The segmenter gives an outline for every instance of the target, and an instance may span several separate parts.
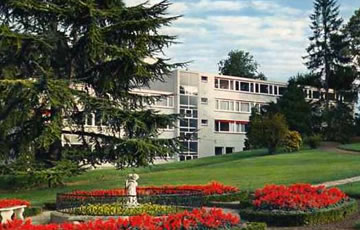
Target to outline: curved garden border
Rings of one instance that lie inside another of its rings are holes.
[[[356,149],[351,147],[352,144],[342,144],[344,145],[340,145],[336,147],[341,150],[350,151],[356,153],[360,153],[360,149]]]
[[[247,221],[258,222],[264,222],[271,226],[293,226],[316,225],[325,224],[339,221],[343,220],[357,211],[358,207],[357,201],[351,198],[350,200],[336,207],[332,208],[325,208],[315,212],[284,211],[275,210],[271,211],[260,210],[256,210],[252,208],[243,209],[239,211],[241,217]]]

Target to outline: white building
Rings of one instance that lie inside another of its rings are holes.
[[[181,136],[187,139],[184,143],[186,150],[176,158],[181,161],[195,159],[201,157],[211,156],[243,151],[247,126],[252,108],[255,107],[259,109],[263,105],[273,101],[276,101],[277,97],[281,96],[286,88],[286,83],[267,81],[205,73],[177,70],[172,73],[164,82],[158,82],[154,83],[150,86],[150,90],[139,90],[143,93],[158,95],[169,95],[167,98],[160,101],[151,107],[162,112],[180,114],[182,117],[178,123],[177,127],[164,129],[160,137],[172,137]]]
[[[134,93],[151,96],[164,96],[160,100],[150,107],[165,114],[180,114],[181,118],[175,127],[162,127],[160,138],[166,138],[185,137],[184,143],[185,149],[181,154],[170,159],[179,161],[195,159],[202,157],[227,154],[244,150],[247,126],[251,114],[252,108],[256,108],[260,110],[261,106],[277,100],[286,90],[287,84],[282,82],[265,81],[229,76],[180,70],[176,70],[162,81],[152,83],[148,89],[139,89],[134,91]],[[100,119],[93,113],[91,117],[86,117],[85,122],[85,129],[97,132],[99,131],[98,127],[103,125]],[[325,97],[325,91],[312,87],[304,87],[308,100],[315,101]],[[63,142],[66,143],[65,138],[70,141],[72,145],[82,145],[77,135],[68,134],[63,136]],[[329,90],[329,96],[331,100],[337,97],[333,90]],[[107,130],[105,125],[103,130]],[[157,163],[161,163],[160,159]]]

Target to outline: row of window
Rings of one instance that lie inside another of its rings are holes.
[[[230,154],[234,152],[235,150],[235,148],[233,147],[224,147],[216,146],[215,149],[215,155],[223,155],[224,153],[226,154]]]
[[[268,84],[261,83],[247,82],[240,81],[227,79],[215,78],[215,85],[214,85],[216,89],[232,90],[233,91],[248,92],[265,94],[274,95],[283,95],[286,89],[286,87],[285,86],[281,86]]]
[[[241,112],[250,113],[253,108],[256,108],[259,112],[261,107],[261,106],[265,105],[261,103],[251,102],[247,102],[231,100],[226,100],[218,99],[216,100],[216,104],[215,106],[216,110],[226,111],[235,112]]]
[[[215,120],[215,131],[218,132],[237,133],[246,133],[248,128],[248,122],[244,121],[235,121],[219,120]]]
[[[156,101],[154,105],[157,106],[162,107],[166,107],[173,108],[174,106],[174,98],[173,96],[169,96],[165,98],[160,98],[160,99]]]

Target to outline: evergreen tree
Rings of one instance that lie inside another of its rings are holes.
[[[346,27],[346,32],[348,33],[350,41],[350,49],[355,63],[357,66],[359,72],[360,70],[360,9],[358,9],[350,19]]]
[[[288,124],[290,130],[297,131],[303,135],[312,135],[312,125],[311,108],[312,108],[310,103],[306,101],[306,94],[304,91],[303,87],[299,86],[295,83],[290,80],[288,87],[286,91],[283,96],[278,99],[277,104],[280,113],[284,114]]]
[[[344,72],[343,68],[346,68],[346,65],[350,63],[351,60],[346,51],[349,45],[347,40],[345,34],[341,32],[341,28],[343,21],[339,15],[339,7],[337,4],[336,0],[315,0],[314,5],[314,12],[310,17],[312,22],[311,27],[313,34],[309,39],[310,43],[309,47],[307,48],[308,56],[305,57],[307,60],[306,64],[309,69],[321,79],[323,80],[323,86],[326,91],[325,102],[326,100],[326,108],[329,108],[329,99],[328,95],[330,87],[335,88],[338,86],[338,82],[343,80],[348,84],[354,80],[354,75],[351,75],[351,80],[347,79],[348,75],[338,76],[337,72]],[[350,88],[348,85],[346,88]]]
[[[146,109],[144,101],[150,103],[156,99],[134,94],[130,91],[136,88],[147,87],[152,81],[163,80],[165,75],[180,64],[171,64],[165,59],[159,57],[164,48],[174,43],[176,38],[159,32],[160,28],[170,25],[177,17],[170,17],[165,14],[170,4],[167,0],[151,6],[144,4],[132,7],[126,7],[122,0],[88,0],[84,1],[72,0],[68,1],[50,0],[1,0],[0,6],[0,157],[6,161],[17,159],[15,163],[4,165],[6,173],[23,173],[36,177],[39,173],[46,178],[53,178],[52,173],[57,172],[60,177],[65,169],[73,169],[73,174],[86,165],[109,162],[116,163],[117,167],[142,166],[152,162],[156,156],[164,157],[177,151],[177,141],[173,139],[158,139],[158,128],[172,124],[177,118],[173,115],[162,115],[152,110]],[[82,148],[62,148],[62,141],[70,142],[66,139],[61,139],[66,134],[76,135]],[[84,125],[86,120],[94,119],[100,125],[95,131]],[[151,64],[144,60],[150,57],[157,61]],[[27,167],[14,167],[21,162]]]

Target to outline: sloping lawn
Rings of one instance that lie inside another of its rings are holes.
[[[352,143],[354,144],[350,144],[340,145],[338,148],[346,150],[360,152],[360,143]]]
[[[236,186],[242,189],[251,190],[273,183],[280,184],[300,183],[298,182],[311,183],[317,183],[345,178],[360,175],[360,155],[344,155],[316,150],[305,150],[297,153],[273,155],[267,155],[264,150],[257,150],[222,156],[205,158],[187,162],[180,162],[144,168],[119,171],[112,169],[96,170],[90,171],[84,174],[67,180],[67,186],[53,189],[41,188],[24,191],[8,191],[4,186],[1,192],[0,197],[16,197],[30,200],[35,204],[40,204],[51,201],[55,201],[57,192],[71,191],[77,189],[87,190],[94,189],[106,189],[119,187],[123,187],[126,174],[133,172],[140,173],[139,186],[150,185],[179,184],[204,184],[214,180],[230,185]]]
[[[338,186],[341,190],[342,190],[348,195],[352,197],[360,199],[360,182],[354,182],[356,183],[352,183],[344,185]]]

